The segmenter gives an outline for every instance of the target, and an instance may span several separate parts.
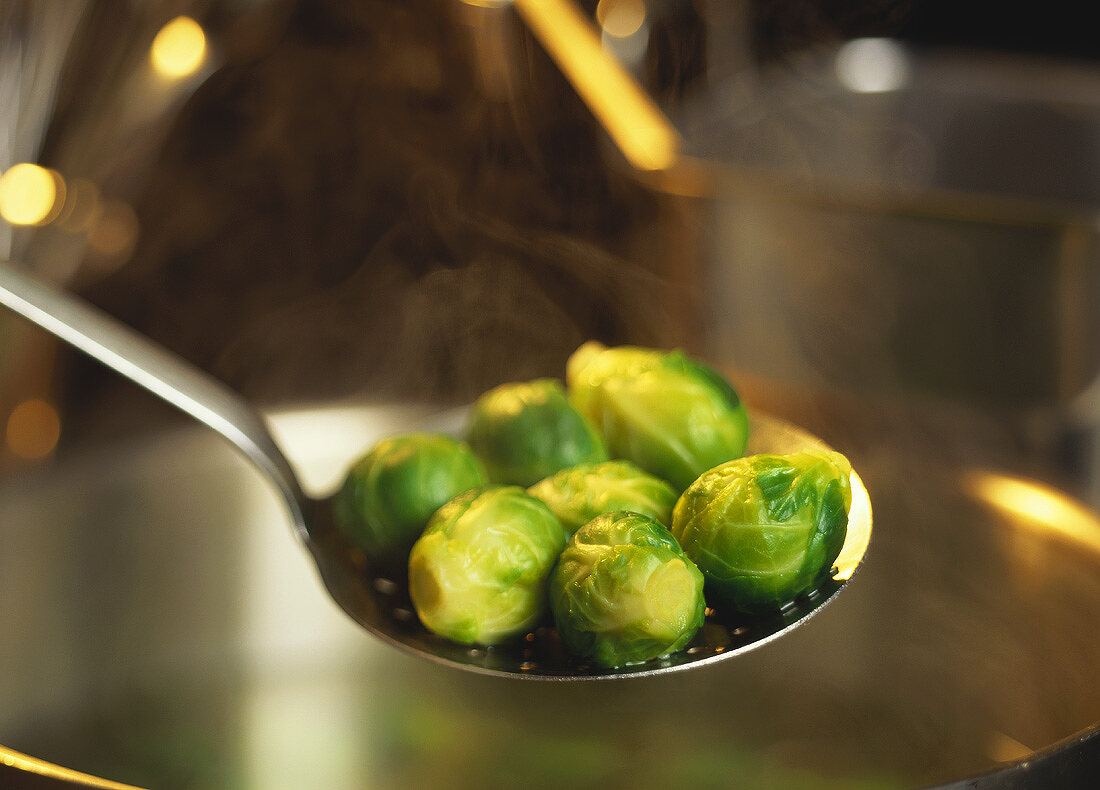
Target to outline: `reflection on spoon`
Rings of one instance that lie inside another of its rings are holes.
[[[133,786],[103,779],[47,762],[16,751],[0,745],[0,786],[8,787],[6,770],[10,769],[13,773],[9,778],[15,786],[37,787],[46,782],[54,782],[58,785],[88,787],[103,790],[141,790]],[[27,775],[42,776],[42,780],[30,780]]]

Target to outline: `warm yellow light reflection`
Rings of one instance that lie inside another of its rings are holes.
[[[463,0],[466,4],[479,7],[494,8],[506,5],[512,2],[512,0]]]
[[[165,76],[173,78],[180,78],[194,73],[201,65],[204,57],[206,41],[202,28],[195,20],[185,16],[180,16],[170,21],[159,31],[154,39],[151,50],[151,59],[156,70]]]
[[[862,562],[868,548],[872,529],[872,514],[869,494],[860,476],[853,470],[850,475],[852,498],[849,514],[847,535],[842,550],[834,563],[836,570],[833,578],[839,581],[845,581],[850,579]]]
[[[1013,523],[1034,531],[1058,534],[1100,551],[1100,516],[1069,496],[1038,481],[991,472],[977,471],[964,477],[964,487],[976,498],[1013,518]]]
[[[596,17],[605,33],[616,38],[626,38],[638,32],[645,20],[646,14],[646,8],[643,0],[600,0],[596,9]]]
[[[55,448],[60,435],[60,421],[56,410],[48,403],[39,399],[32,399],[19,404],[9,415],[6,426],[6,440],[11,451],[17,456],[28,459],[38,459],[46,456]]]
[[[81,787],[101,788],[105,790],[139,790],[139,788],[99,778],[37,759],[0,745],[0,759],[7,766],[42,776],[54,781]],[[25,780],[27,786],[33,785],[29,780]],[[12,779],[19,784],[18,780]]]
[[[665,170],[676,161],[680,143],[679,136],[663,114],[616,59],[603,49],[597,30],[570,0],[514,0],[515,8],[631,164],[642,171]]]
[[[38,224],[47,224],[55,221],[60,214],[67,200],[67,186],[65,181],[61,175],[56,170],[48,169],[47,171],[54,183],[54,199],[51,207],[47,214],[39,220]]]
[[[12,224],[23,225],[33,225],[45,221],[53,211],[59,197],[59,185],[63,201],[64,184],[59,175],[37,165],[29,163],[22,163],[13,166],[0,177],[0,216]]]
[[[1031,754],[1034,750],[1008,735],[994,730],[988,737],[986,754],[996,762],[1013,762]]]

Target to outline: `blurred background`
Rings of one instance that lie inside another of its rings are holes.
[[[0,257],[83,297],[221,379],[266,410],[309,483],[323,491],[372,440],[505,381],[562,375],[565,357],[584,340],[684,348],[726,371],[752,407],[802,423],[854,459],[876,502],[876,543],[864,578],[818,625],[703,681],[655,680],[645,694],[664,705],[665,719],[629,690],[525,689],[424,666],[370,643],[325,600],[268,491],[232,453],[154,398],[7,312],[0,312],[0,635],[0,744],[124,781],[161,787],[471,786],[517,780],[534,764],[547,785],[637,787],[687,776],[706,788],[738,775],[751,786],[922,786],[1006,765],[1100,720],[1099,638],[1088,633],[1100,608],[1100,355],[1100,48],[1077,3],[964,11],[941,0],[827,2],[740,0],[310,0],[17,0],[0,4]],[[578,8],[595,40],[645,91],[641,104],[619,91],[565,21]],[[628,763],[649,747],[681,756]],[[606,712],[578,724],[594,697]]]

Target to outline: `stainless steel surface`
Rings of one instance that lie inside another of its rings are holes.
[[[686,155],[659,186],[674,194],[689,194],[709,288],[702,297],[707,354],[774,380],[795,383],[824,382],[851,390],[929,395],[990,407],[1059,411],[1100,376],[1100,237],[1095,220],[1100,204],[1100,70],[1095,63],[1074,64],[911,49],[893,40],[875,40],[804,52],[794,68],[776,68],[711,84],[676,114]]]
[[[415,616],[404,579],[383,577],[372,571],[365,556],[353,548],[333,522],[330,500],[306,498],[291,467],[262,420],[242,398],[202,372],[74,297],[39,283],[8,265],[0,265],[0,302],[161,397],[225,437],[274,484],[288,506],[297,535],[313,556],[327,589],[348,615],[370,632],[397,647],[421,656],[481,673],[533,679],[560,680],[624,679],[698,668],[726,660],[786,634],[806,621],[843,590],[861,563],[872,533],[870,503],[857,473],[852,472],[853,502],[848,534],[831,578],[775,615],[751,618],[711,614],[691,646],[671,656],[641,665],[606,670],[575,659],[566,652],[549,623],[528,635],[523,643],[488,648],[461,646],[427,631]],[[789,453],[822,443],[790,425],[756,416],[751,451]],[[461,424],[445,418],[441,428],[455,430]]]
[[[773,643],[712,669],[609,684],[514,683],[436,665],[388,649],[350,622],[316,582],[314,567],[274,524],[284,517],[279,499],[258,473],[211,435],[192,430],[72,456],[48,472],[8,480],[0,489],[0,676],[0,732],[6,745],[60,764],[134,784],[162,788],[445,787],[708,787],[899,788],[945,781],[1013,762],[1100,719],[1100,634],[1091,625],[1100,614],[1100,528],[1085,519],[1076,538],[1057,530],[1057,519],[1004,509],[978,496],[958,470],[919,452],[886,452],[909,428],[882,417],[853,435],[853,458],[875,500],[876,541],[856,584],[803,627]],[[311,491],[332,487],[359,446],[427,418],[422,409],[377,408],[278,413],[271,424]],[[1043,486],[1060,503],[1073,501]]]

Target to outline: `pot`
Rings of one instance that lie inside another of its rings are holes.
[[[683,133],[685,155],[673,168],[650,178],[658,190],[686,201],[696,246],[704,283],[700,328],[710,355],[780,382],[819,382],[866,393],[944,398],[985,409],[1068,410],[1100,372],[1100,233],[1094,219],[1100,206],[1100,158],[1095,141],[1100,130],[1100,70],[1096,66],[918,50],[878,38],[805,53],[795,64],[718,82],[678,107],[676,120]],[[860,82],[894,76],[895,84]]]
[[[885,453],[877,437],[913,416],[882,414],[861,432],[853,428],[859,407],[833,400],[826,416],[847,438],[845,449],[865,475],[880,525],[864,568],[843,597],[791,636],[706,672],[591,687],[509,683],[455,671],[387,649],[344,617],[317,582],[311,564],[288,534],[279,502],[257,475],[217,438],[191,429],[72,455],[51,472],[7,481],[0,492],[0,631],[13,636],[0,643],[1,731],[11,746],[57,763],[141,787],[471,787],[500,785],[602,787],[714,786],[917,787],[979,774],[974,787],[1016,786],[1044,766],[1043,749],[1085,749],[1100,714],[1100,684],[1094,672],[1100,634],[1085,626],[1100,615],[1100,520],[1052,486],[989,469],[951,467],[925,455]],[[292,410],[273,416],[276,432],[310,487],[334,486],[348,460],[376,438],[423,422],[425,410],[394,406]],[[1014,785],[998,780],[997,769],[1010,771]],[[787,417],[814,417],[789,405]]]
[[[594,686],[516,684],[460,673],[389,650],[348,621],[325,594],[264,482],[215,437],[195,429],[149,431],[61,445],[55,463],[7,476],[0,486],[0,741],[53,762],[134,785],[175,788],[536,787],[1039,787],[1085,783],[1098,766],[1100,616],[1100,524],[1085,504],[1100,495],[1095,399],[1086,388],[1096,371],[1095,195],[998,192],[989,181],[936,180],[946,159],[945,118],[927,108],[1006,110],[1028,85],[1051,85],[1051,78],[995,69],[950,102],[932,105],[901,89],[860,94],[835,82],[833,53],[820,53],[794,76],[712,83],[714,91],[671,112],[685,138],[683,166],[641,180],[663,207],[649,265],[689,299],[665,306],[692,347],[730,372],[749,405],[805,426],[851,457],[873,497],[877,531],[865,566],[843,597],[793,635],[704,673]],[[395,402],[301,408],[271,414],[287,453],[315,492],[332,488],[350,459],[384,434],[418,426],[432,411]],[[345,302],[347,316],[398,314],[393,305],[418,305],[426,323],[456,290],[458,267],[438,270],[421,299]],[[557,244],[542,277],[468,293],[463,305],[522,294],[555,275],[570,245]],[[446,370],[434,346],[414,357],[386,331],[365,331],[414,372]],[[289,345],[281,336],[269,357],[246,345],[244,383],[258,379]],[[957,85],[943,60],[929,72],[909,60],[910,85]],[[1069,125],[1091,130],[1090,103],[1063,94],[1051,113],[1071,108]],[[1075,143],[1069,164],[1093,161],[1087,133],[1051,136],[1047,143]],[[577,263],[577,282],[604,297],[612,277]],[[151,401],[103,394],[99,417]],[[1055,70],[1056,85],[1095,85],[1095,75]],[[531,344],[546,347],[580,324],[563,320]],[[298,323],[304,312],[273,310],[261,328]],[[447,242],[464,238],[444,213],[442,226],[423,224]],[[464,341],[456,321],[422,337]],[[318,357],[322,366],[360,357],[345,352]],[[988,140],[1004,123],[955,140]],[[392,378],[399,365],[361,365]],[[971,149],[953,159],[960,167],[977,161]],[[355,286],[343,270],[323,281]],[[593,307],[593,325],[616,324]],[[327,317],[329,298],[311,305]]]

